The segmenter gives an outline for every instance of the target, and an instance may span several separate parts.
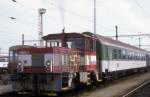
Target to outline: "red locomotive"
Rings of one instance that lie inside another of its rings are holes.
[[[47,93],[52,92],[60,92],[64,90],[72,89],[76,87],[80,84],[91,84],[100,81],[104,80],[108,80],[122,76],[131,73],[135,72],[144,71],[150,68],[150,53],[142,49],[108,38],[98,35],[94,35],[90,33],[61,33],[57,34],[50,34],[42,38],[45,42],[45,47],[40,48],[36,47],[32,47],[22,48],[17,49],[16,73],[15,75],[16,79],[14,79],[13,83],[14,89],[18,90],[31,91],[38,93],[42,92]]]
[[[51,34],[44,37],[43,38],[45,42],[45,47],[41,48],[35,48],[31,47],[25,48],[19,48],[17,51],[17,61],[18,65],[16,66],[17,70],[17,78],[15,82],[14,80],[15,89],[20,90],[38,91],[38,92],[42,91],[49,92],[49,91],[60,92],[67,89],[73,89],[77,85],[81,83],[88,84],[92,83],[95,80],[101,80],[101,75],[99,76],[98,70],[96,64],[99,61],[96,61],[96,52],[93,48],[93,37],[84,34],[74,33],[62,33],[60,34]],[[91,76],[92,75],[96,78],[94,79],[93,80]]]

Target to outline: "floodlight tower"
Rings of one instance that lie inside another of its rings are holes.
[[[93,22],[94,26],[93,24],[94,28],[93,26],[94,30],[94,34],[93,32],[95,38],[96,36],[96,0],[94,0],[93,5],[94,3],[93,7],[94,5],[94,24]],[[97,41],[93,40],[93,50],[96,50],[96,42]]]
[[[40,39],[39,46],[42,47],[43,47],[43,39],[42,41],[43,33],[43,14],[45,14],[46,13],[46,9],[45,8],[41,8],[38,10],[39,16],[39,41]]]

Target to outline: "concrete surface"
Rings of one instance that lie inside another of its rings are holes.
[[[121,95],[132,89],[134,87],[135,87],[140,84],[144,82],[145,81],[150,79],[150,72],[146,73],[134,76],[133,77],[131,76],[126,79],[118,81],[119,82],[110,85],[101,89],[98,89],[94,91],[86,93],[81,94],[80,97],[120,97],[120,95]]]
[[[6,85],[0,85],[0,94],[9,93],[9,92],[13,92],[12,85],[10,84]]]

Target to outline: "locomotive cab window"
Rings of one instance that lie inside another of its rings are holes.
[[[78,39],[80,38],[76,39],[69,39],[67,42],[68,48],[73,48],[80,49],[84,49],[85,44],[85,40],[83,39]]]
[[[61,40],[48,40],[46,45],[48,46],[46,47],[61,47],[62,45],[60,41]]]
[[[15,51],[9,51],[9,61],[12,62],[17,62],[18,60],[18,53]]]

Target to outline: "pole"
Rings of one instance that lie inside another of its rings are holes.
[[[118,26],[116,25],[115,27],[116,31],[116,37],[115,35],[117,41],[118,39]]]
[[[96,35],[96,0],[94,0],[94,28],[93,26],[94,30],[94,38]],[[96,40],[93,39],[93,50],[96,50]]]
[[[44,15],[46,13],[46,9],[42,8],[41,8],[37,11],[39,11],[39,33],[40,45],[39,43],[40,47],[43,47],[43,39],[42,41],[43,33],[43,13]]]
[[[96,0],[94,0],[94,34],[96,34]]]
[[[22,45],[24,45],[24,34],[22,34]]]
[[[139,48],[141,48],[141,37],[139,37]]]
[[[41,12],[40,17],[40,39],[41,37],[40,42],[40,46],[43,46],[42,38],[43,36],[43,14]]]

